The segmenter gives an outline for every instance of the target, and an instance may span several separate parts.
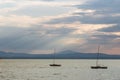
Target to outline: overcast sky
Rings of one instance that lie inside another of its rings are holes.
[[[120,4],[119,6],[120,0],[0,0],[0,51],[12,52],[33,53],[44,53],[44,54],[48,53],[52,53],[52,52],[55,47],[57,51],[66,50],[72,50],[80,52],[96,52],[97,50],[98,45],[101,45],[100,51],[104,53],[113,54],[120,54]]]

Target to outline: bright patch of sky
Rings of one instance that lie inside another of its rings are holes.
[[[0,4],[1,4],[0,8],[1,8],[0,12],[1,12],[0,14],[5,15],[14,15],[12,14],[17,15],[24,15],[36,17],[34,16],[38,17],[43,16],[54,16],[66,13],[70,11],[75,9],[75,7],[70,7],[71,5],[82,4],[82,2],[78,3],[78,1],[58,1],[60,0],[56,1],[49,1],[51,2],[46,1],[42,0],[44,1],[35,0],[37,1],[31,1],[27,0],[29,1],[25,0],[27,1],[2,1]]]

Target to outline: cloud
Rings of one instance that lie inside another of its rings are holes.
[[[63,14],[70,11],[71,10],[73,9],[68,7],[52,6],[40,5],[35,5],[37,6],[33,5],[35,6],[30,5],[32,6],[24,7],[23,8],[10,12],[13,14],[22,15],[26,15],[34,17],[38,17],[49,16],[56,16],[62,14]]]
[[[12,15],[10,16],[0,16],[0,26],[8,26],[9,25],[17,27],[28,27],[32,25],[32,24],[36,24],[40,21],[37,21],[40,19],[36,18],[33,18],[29,16],[20,16]]]
[[[28,34],[30,33],[26,30],[21,28],[16,28],[18,27],[14,28],[16,27],[11,28],[13,27],[8,28],[7,26],[6,30],[4,26],[3,28],[1,28],[3,32],[0,33],[2,33],[0,39],[0,46],[1,44],[0,48],[2,48],[0,50],[7,51],[5,50],[10,51],[10,50],[13,51],[11,50],[15,51],[19,51],[26,52],[26,51],[30,52],[32,50],[36,49],[36,50],[41,48],[44,49],[44,46],[40,46],[43,45],[47,45],[47,44],[49,40],[49,39],[43,37],[42,39],[41,36],[36,36],[33,34]],[[11,30],[12,31],[9,30],[10,28]]]
[[[62,14],[62,12],[64,13],[72,9],[72,8],[67,7],[70,5],[78,4],[77,3],[76,1],[67,1],[67,3],[64,1],[57,2],[56,0],[55,2],[53,1],[49,2],[45,1],[2,1],[1,4],[0,14],[5,15],[5,16],[8,15],[20,15],[29,16],[27,15],[33,16],[37,16],[37,17],[41,15],[44,16],[52,15],[56,16],[53,14]],[[42,15],[45,14],[47,15]]]
[[[62,48],[64,46],[64,47],[70,44],[72,44],[75,42],[69,41],[69,44],[63,45],[66,43],[64,42],[70,38],[65,36],[70,34],[69,33],[73,30],[72,29],[66,28],[62,28],[48,29],[43,27],[45,26],[39,25],[39,27],[34,25],[34,27],[37,27],[35,28],[31,27],[27,28],[17,27],[13,27],[9,26],[1,27],[0,28],[2,32],[0,32],[1,33],[0,36],[0,50],[6,51],[25,52],[29,53],[33,52],[37,52],[41,50],[45,50],[45,49],[47,50],[52,49],[58,46],[58,48]],[[59,42],[61,42],[64,44],[59,44]],[[65,34],[67,35],[64,35]],[[55,36],[56,35],[58,36]],[[65,38],[67,39],[64,39]]]
[[[77,5],[73,7],[79,8],[78,9],[78,11],[74,11],[72,16],[67,17],[63,18],[61,18],[53,20],[50,22],[48,23],[64,23],[62,22],[67,23],[69,23],[79,21],[82,23],[87,24],[118,24],[120,20],[119,19],[120,16],[119,15],[120,12],[118,11],[120,11],[118,5],[119,7],[119,3],[120,1],[118,0],[113,0],[115,1],[111,0],[107,1],[101,0],[95,0],[97,1],[92,1],[82,5]],[[111,3],[113,4],[110,4]]]
[[[77,5],[78,8],[87,9],[93,9],[99,12],[100,10],[102,14],[103,13],[104,13],[108,11],[109,12],[110,10],[110,12],[114,12],[115,10],[115,14],[117,10],[119,10],[119,6],[118,8],[119,4],[120,1],[118,0],[113,0],[115,1],[111,0],[108,0],[110,1],[106,0],[107,1],[102,0],[94,0],[88,3],[86,3],[86,4],[81,6]],[[119,11],[117,12],[119,13]],[[112,3],[112,4],[111,5],[111,3]],[[103,11],[103,12],[102,13],[102,11]],[[111,14],[112,13],[110,13],[110,14]]]
[[[95,52],[98,45],[99,43],[105,49],[101,50],[106,52],[113,53],[117,53],[119,52],[120,36],[120,30],[119,26],[120,20],[119,0],[110,0],[106,1],[102,0],[92,0],[94,1],[88,0],[81,1],[75,0],[53,0],[47,1],[43,0],[27,1],[10,1],[6,0],[1,2],[0,3],[1,4],[0,11],[0,50],[7,51],[11,51],[20,52],[20,51],[29,53],[30,52],[35,52],[35,53],[39,52],[46,53],[52,51],[50,50],[54,48],[61,49],[69,49],[76,50],[82,52]]]
[[[107,32],[120,32],[120,25],[118,23],[118,25],[107,28],[103,28],[98,31]]]
[[[106,15],[102,14],[97,14],[93,12],[94,13],[88,12],[83,12],[77,13],[79,12],[75,13],[77,12],[73,13],[73,16],[71,13],[71,16],[69,16],[62,18],[57,18],[53,20],[52,20],[49,22],[47,22],[51,24],[62,23],[69,23],[78,22],[78,21],[84,24],[118,24],[120,22],[119,17],[119,16]]]
[[[111,26],[114,26],[114,24],[83,24],[79,22],[75,22],[73,23],[64,23],[50,24],[42,24],[46,29],[46,31],[47,29],[49,33],[54,33],[55,34],[60,33],[66,35],[66,32],[70,34],[68,35],[78,35],[87,34],[85,35],[91,34],[98,30],[103,28],[107,28]],[[40,31],[39,30],[39,25],[36,30]]]

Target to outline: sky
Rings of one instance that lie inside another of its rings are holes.
[[[120,54],[120,4],[119,6],[120,0],[0,0],[0,51],[12,52],[21,53],[42,54],[45,54],[52,53],[54,48],[59,52],[59,51],[68,50],[73,50],[73,51],[89,53],[93,52],[93,53],[97,52],[97,48],[99,44],[101,46],[100,50],[102,53],[113,54]]]

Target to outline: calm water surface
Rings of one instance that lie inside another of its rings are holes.
[[[56,60],[56,63],[63,65],[60,67],[50,67],[49,64],[50,64],[54,61],[53,60],[45,59],[25,59],[27,60],[23,59],[2,59],[4,60],[0,60],[0,80],[120,80],[120,60],[101,60],[100,59],[99,64],[103,65],[108,66],[108,69],[101,70],[94,70],[90,69],[90,66],[95,65],[96,60],[82,60],[78,59],[72,60]]]

